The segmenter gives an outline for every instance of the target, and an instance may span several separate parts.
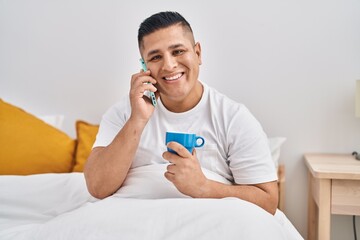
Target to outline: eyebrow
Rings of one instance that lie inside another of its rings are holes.
[[[179,47],[183,47],[184,45],[180,43],[178,43],[176,44],[171,45],[167,48],[170,49],[175,49]],[[154,49],[156,50],[152,50],[147,54],[147,58],[148,57],[155,54],[159,53],[161,51],[158,49]]]

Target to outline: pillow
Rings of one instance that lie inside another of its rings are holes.
[[[49,125],[43,121],[19,108],[3,101],[0,98],[0,174],[17,175],[22,175],[44,173],[57,173],[70,172],[72,168],[73,159],[75,148],[75,141],[63,132]]]
[[[279,164],[280,152],[282,144],[285,142],[286,138],[282,137],[274,137],[272,138],[268,138],[268,142],[272,157],[273,160],[276,168],[277,168]]]
[[[77,145],[75,157],[75,165],[73,169],[73,172],[82,172],[87,159],[91,151],[93,145],[95,141],[96,137],[99,127],[99,125],[90,124],[86,122],[82,121],[77,121],[76,123]]]

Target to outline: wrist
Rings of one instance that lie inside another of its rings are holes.
[[[212,180],[206,179],[205,179],[204,183],[201,185],[199,193],[198,198],[212,198],[214,197],[212,192],[213,188],[212,186],[213,184]]]
[[[136,129],[143,130],[145,127],[149,119],[145,119],[132,115],[131,115],[127,122],[128,124],[132,126]]]

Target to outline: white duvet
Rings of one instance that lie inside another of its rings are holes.
[[[102,200],[93,199],[87,191],[83,174],[79,173],[55,174],[44,174],[25,176],[0,176],[0,239],[33,239],[40,240],[65,239],[86,240],[97,239],[151,240],[172,239],[184,240],[189,239],[224,239],[228,240],[237,239],[277,239],[303,239],[286,217],[280,210],[273,216],[257,206],[248,202],[233,198],[219,199],[192,199],[180,193],[163,175],[166,165],[150,165],[131,170],[122,188],[112,196]],[[204,169],[204,173],[207,177],[217,181],[226,182],[223,178]]]

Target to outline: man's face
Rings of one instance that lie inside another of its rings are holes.
[[[192,33],[184,28],[180,23],[167,28],[161,29],[150,34],[144,37],[140,51],[152,76],[157,82],[156,86],[160,94],[162,101],[169,107],[184,105],[194,105],[192,102],[196,101],[195,104],[200,100],[202,92],[202,85],[198,82],[199,68],[201,61],[201,49],[199,43],[195,44]]]

